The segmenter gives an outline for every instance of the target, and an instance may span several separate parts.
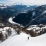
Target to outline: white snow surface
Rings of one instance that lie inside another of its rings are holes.
[[[14,35],[10,37],[6,40],[4,42],[0,43],[0,46],[46,46],[46,34],[41,35],[36,37],[30,37],[31,36],[22,32],[21,33],[20,35]],[[29,37],[29,40],[28,38]]]
[[[28,30],[32,30],[33,28],[33,31],[38,30],[40,30],[40,27],[34,26],[35,27],[30,27],[26,29]]]
[[[11,19],[10,17],[8,21],[11,23],[15,24],[16,23],[12,21],[13,18],[11,16]]]
[[[13,21],[14,20],[12,19],[16,17],[11,17],[8,19],[8,23],[9,21],[10,23],[19,25],[21,25],[17,23]]]
[[[46,13],[46,9],[45,11],[43,11],[41,15],[45,14]]]
[[[32,13],[32,18],[35,14],[35,11],[33,12]]]

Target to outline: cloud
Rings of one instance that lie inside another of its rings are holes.
[[[31,5],[41,5],[46,4],[46,0],[0,0],[0,1],[4,2],[8,4],[9,3],[10,4],[14,4],[15,3],[20,4]]]

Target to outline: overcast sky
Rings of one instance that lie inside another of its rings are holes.
[[[15,4],[20,4],[31,5],[41,5],[46,4],[46,0],[0,0],[0,3],[12,4],[17,3]]]

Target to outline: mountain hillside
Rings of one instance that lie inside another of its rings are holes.
[[[42,5],[38,7],[37,7],[34,9],[30,10],[26,13],[19,13],[13,20],[14,22],[19,23],[25,26],[31,25],[42,24],[46,24],[46,5]]]
[[[35,46],[46,46],[46,34],[40,35],[42,36],[35,37],[31,37],[28,35],[22,32],[20,35],[14,35],[6,40],[0,44],[0,46],[32,46],[30,45]],[[29,36],[29,40],[28,38]],[[18,40],[18,38],[19,38],[19,39]]]
[[[6,24],[6,26],[8,22],[9,24],[8,20],[10,17],[14,17],[15,16],[19,13],[23,13],[29,11],[27,10],[31,10],[37,7],[38,6],[31,6],[29,7],[25,5],[12,5],[10,6],[0,5],[0,23]]]

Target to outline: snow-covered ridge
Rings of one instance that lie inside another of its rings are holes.
[[[28,35],[22,32],[20,35],[15,35],[7,39],[7,40],[0,44],[0,46],[46,46],[46,34],[36,37],[32,38],[34,37],[31,37]],[[28,38],[29,36],[29,40]]]
[[[28,34],[32,37],[34,37],[39,36],[46,33],[46,25],[31,25],[31,26],[26,29],[25,29],[18,27],[6,27],[0,28],[0,40],[4,41],[6,39],[10,36],[12,36],[16,34],[17,36],[17,34],[21,34],[22,32],[26,34],[27,36]]]
[[[16,23],[11,20],[13,20],[12,16],[11,19],[10,17],[8,21],[11,23],[15,24]]]
[[[13,21],[13,19],[16,17],[14,16],[15,17],[11,17],[8,19],[8,23],[9,21],[10,23],[15,24],[20,26],[20,24]],[[22,24],[21,27],[23,27]]]
[[[0,8],[2,9],[7,8],[7,5],[1,5],[0,3]]]
[[[6,7],[0,7],[1,9],[8,8]]]
[[[42,32],[43,34],[46,33],[46,32],[44,32],[46,30],[46,25],[43,25],[41,24],[38,26],[38,25],[32,25],[28,27],[27,30],[31,31],[30,30],[33,30],[34,32],[39,33]],[[44,32],[44,33],[43,32]]]
[[[8,19],[8,23],[9,21],[10,23],[20,25],[20,24],[13,22],[13,18],[14,18],[16,17],[11,17]]]
[[[45,11],[43,11],[41,15],[45,14],[46,13],[46,9]]]

